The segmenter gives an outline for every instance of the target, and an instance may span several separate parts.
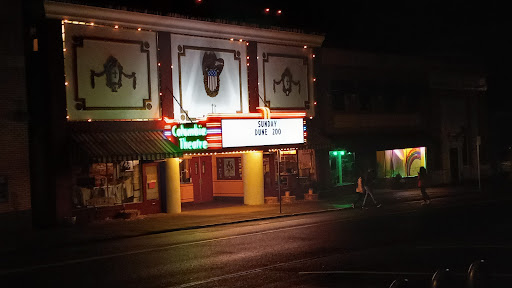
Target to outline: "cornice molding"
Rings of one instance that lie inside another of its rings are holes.
[[[297,46],[320,47],[324,40],[324,36],[266,29],[228,24],[179,18],[175,17],[147,14],[122,10],[118,10],[59,2],[46,1],[44,5],[47,18],[76,21],[92,22],[105,25],[118,25],[121,27],[140,28],[147,30],[158,31],[206,37],[226,39],[234,38],[235,40],[242,39],[245,41],[253,41],[271,44]]]

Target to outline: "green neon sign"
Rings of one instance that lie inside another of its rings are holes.
[[[207,134],[207,128],[203,127],[199,124],[194,124],[193,127],[186,127],[182,124],[178,127],[177,125],[172,127],[172,135],[177,138],[191,136],[206,136]]]
[[[207,149],[208,147],[208,143],[206,140],[202,140],[198,139],[190,141],[184,137],[182,138],[178,138],[179,140],[180,149],[185,150],[190,150]]]
[[[337,155],[344,156],[346,154],[348,153],[345,150],[338,150],[336,151],[330,151],[330,154],[334,156],[339,156]],[[348,152],[349,155],[351,153],[349,152]]]
[[[208,148],[208,143],[206,140],[207,128],[199,124],[195,124],[191,127],[187,127],[183,124],[177,125],[172,127],[171,131],[172,135],[178,139],[180,149],[185,150],[200,150]]]

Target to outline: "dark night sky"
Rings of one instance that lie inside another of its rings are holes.
[[[161,12],[162,14],[173,13],[202,18],[217,18],[248,23],[257,23],[266,26],[275,26],[301,29],[305,32],[314,32],[327,35],[323,46],[370,51],[379,51],[404,54],[445,54],[482,55],[489,51],[489,45],[499,45],[500,32],[504,23],[506,10],[503,5],[493,1],[410,1],[380,1],[358,0],[330,1],[313,1],[309,2],[284,0],[239,1],[229,0],[202,0],[199,5],[196,0],[167,1],[157,0],[109,0],[105,1],[93,0],[81,0],[71,2],[96,3],[101,6],[124,6]],[[281,16],[276,16],[274,12],[279,9],[283,10]],[[266,7],[272,9],[269,14],[262,13]]]

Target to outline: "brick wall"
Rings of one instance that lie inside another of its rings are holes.
[[[22,11],[22,3],[16,1],[10,4],[11,9],[3,9],[0,13],[1,24],[0,29],[3,35],[9,35],[9,41],[0,46],[0,77],[1,81],[0,90],[1,103],[0,108],[0,176],[7,177],[8,185],[8,201],[0,204],[0,213],[31,210],[28,140],[28,123],[26,99],[24,58]]]

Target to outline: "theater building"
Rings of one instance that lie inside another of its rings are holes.
[[[54,156],[67,157],[58,172],[47,172],[59,185],[51,198],[55,201],[57,221],[72,215],[79,221],[116,217],[121,211],[136,210],[142,214],[159,213],[179,213],[183,203],[200,203],[222,198],[239,198],[247,205],[259,205],[276,198],[281,190],[299,198],[317,178],[315,153],[308,145],[308,124],[315,117],[314,74],[313,64],[315,49],[323,44],[323,36],[280,30],[267,29],[55,2],[45,2],[45,19],[46,39],[42,56],[47,58],[54,75],[49,93],[54,103],[48,108],[56,114],[49,129],[54,132],[48,141],[58,148]]]

